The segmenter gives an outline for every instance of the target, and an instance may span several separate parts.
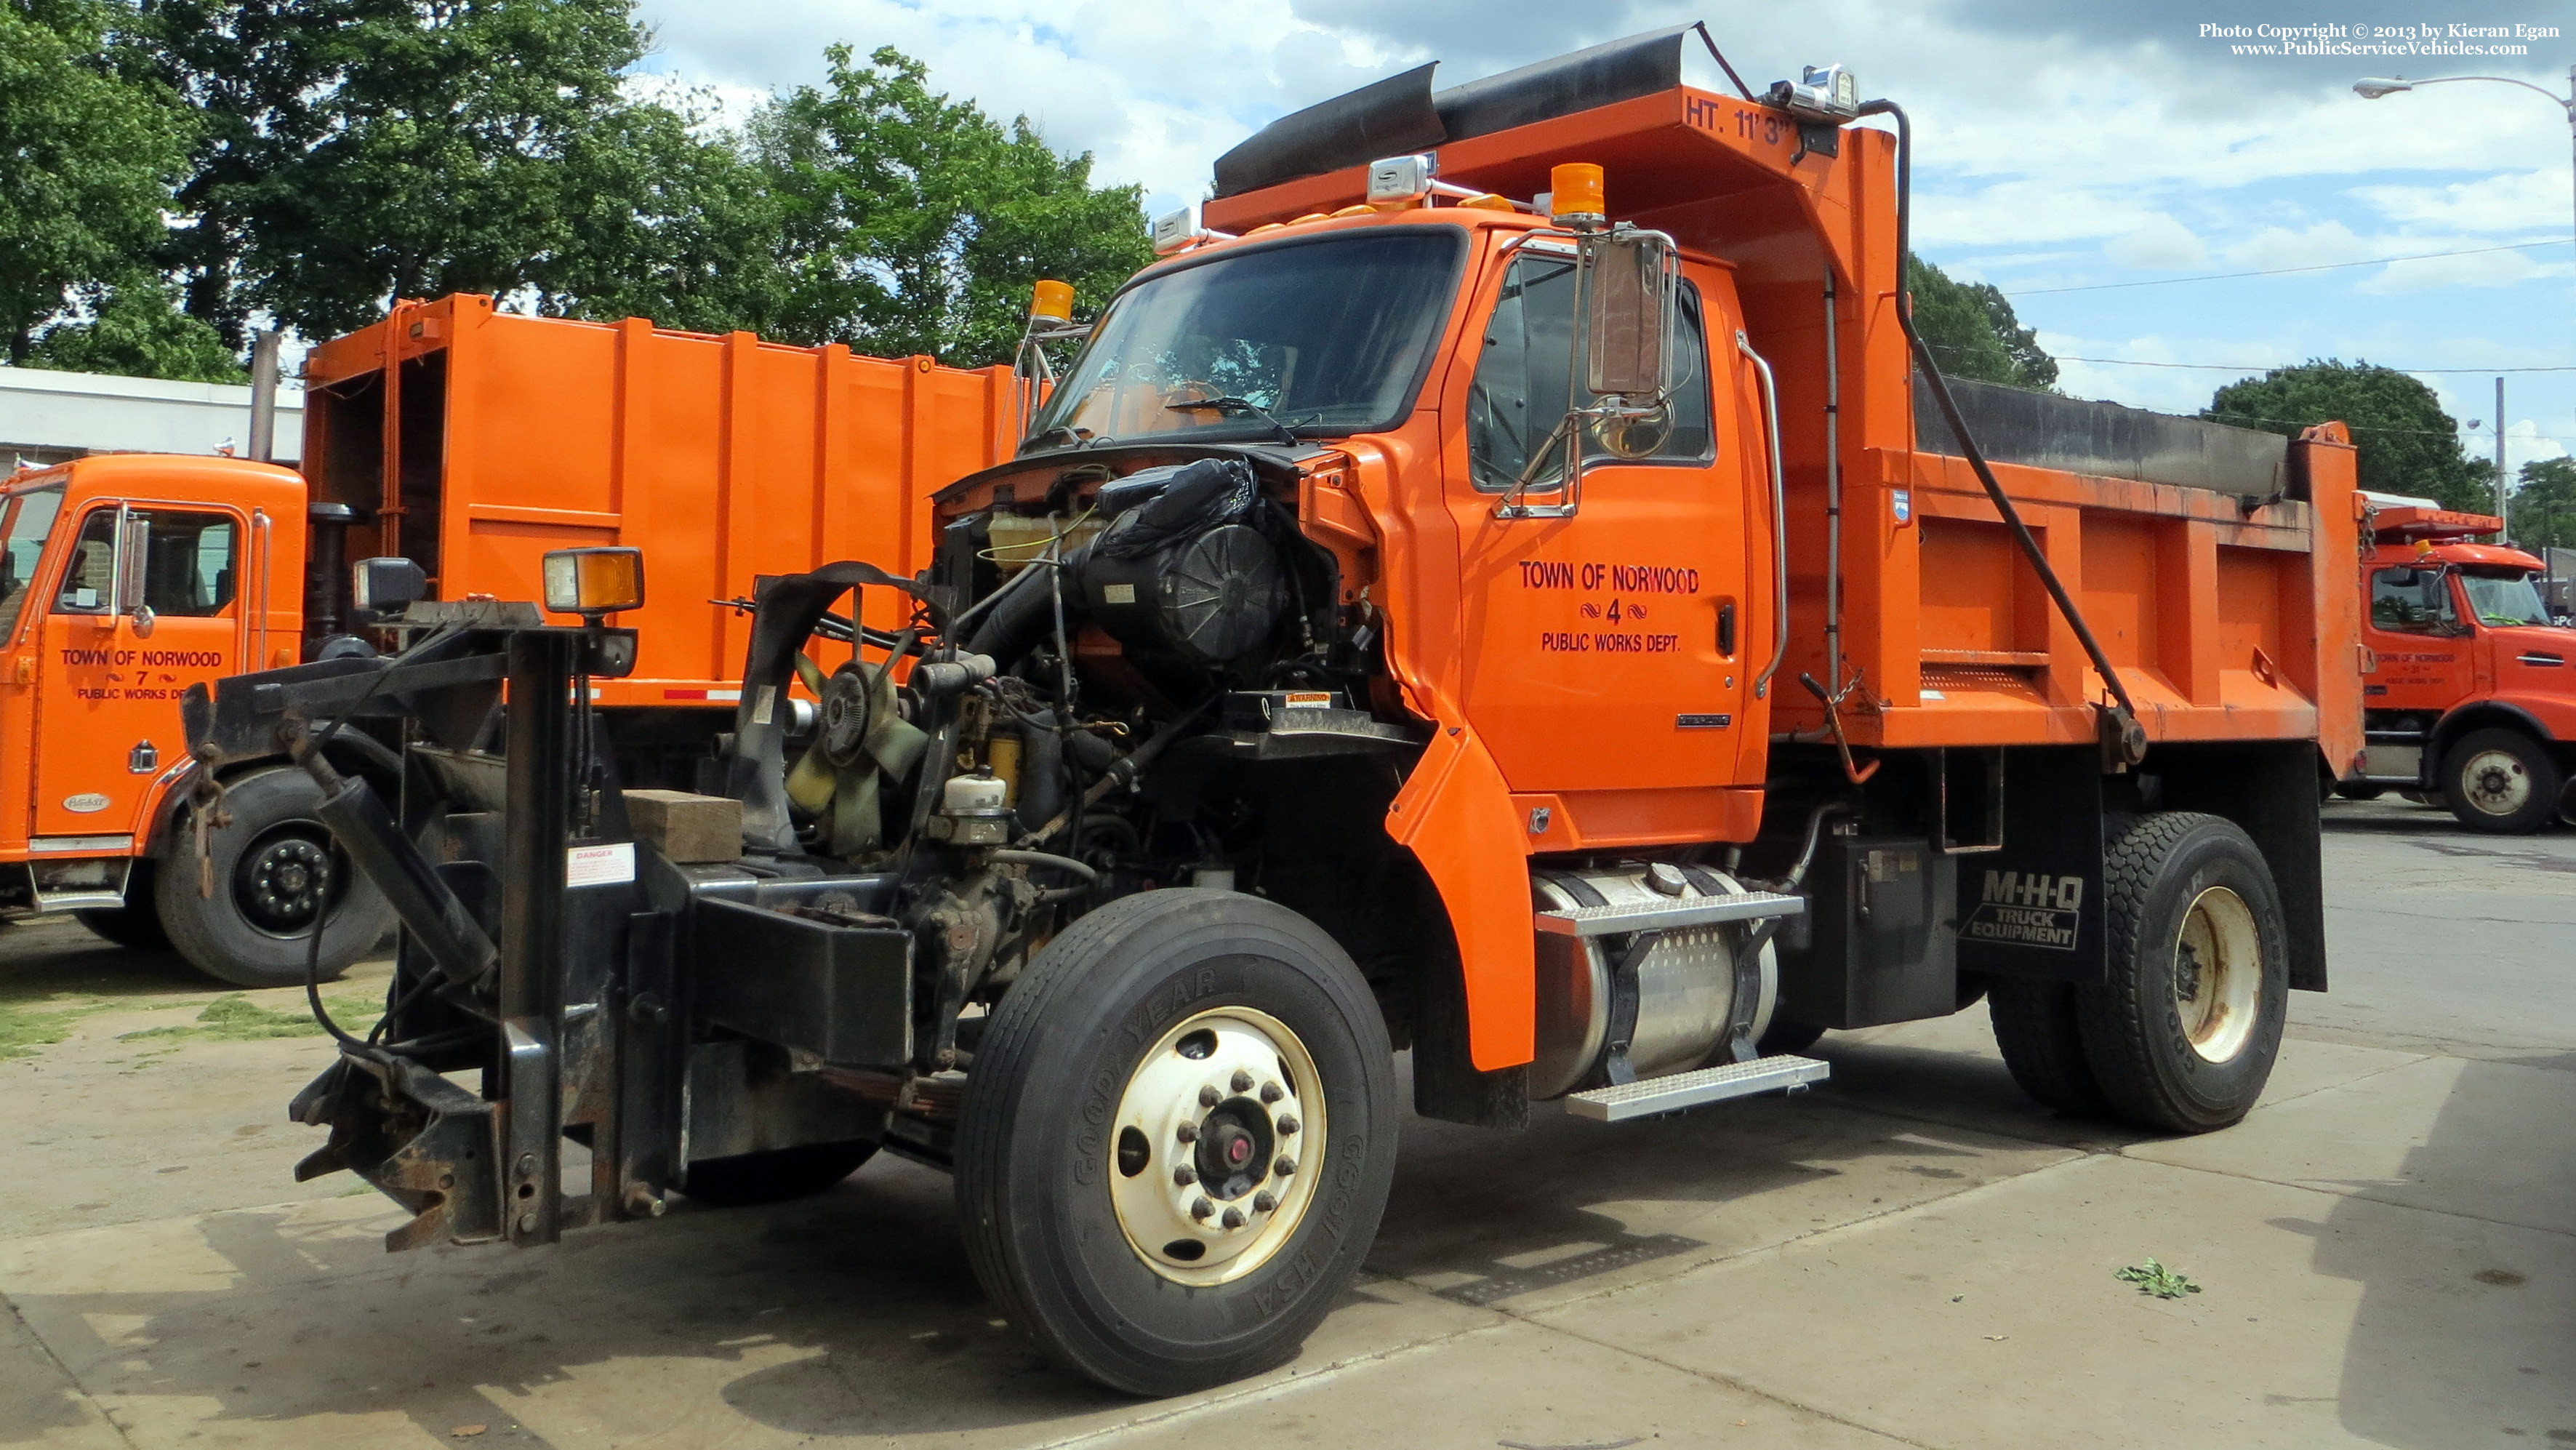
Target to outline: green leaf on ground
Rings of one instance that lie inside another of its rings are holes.
[[[2143,1263],[2116,1270],[2114,1277],[2121,1281],[2137,1284],[2141,1293],[2164,1299],[2175,1299],[2202,1292],[2202,1287],[2181,1274],[2164,1266],[2155,1258],[2148,1258]]]

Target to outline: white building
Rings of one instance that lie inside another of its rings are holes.
[[[201,454],[247,451],[251,390],[248,386],[179,382],[0,366],[0,477],[22,466],[42,466],[97,452],[151,452]],[[303,402],[299,388],[280,388],[274,445],[277,461],[290,464],[300,460]]]

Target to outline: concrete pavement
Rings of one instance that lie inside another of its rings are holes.
[[[66,1040],[0,1066],[15,1111],[0,1141],[0,1445],[1048,1446],[1068,1443],[1452,1446],[2541,1446],[2576,1443],[2576,970],[2576,831],[2497,843],[2408,806],[2338,804],[2328,812],[2334,995],[2293,995],[2294,1033],[2263,1107],[2228,1133],[2167,1141],[2052,1116],[2021,1098],[1993,1053],[1982,1014],[1825,1038],[1836,1077],[1812,1094],[1609,1128],[1551,1114],[1517,1137],[1409,1122],[1394,1201],[1364,1277],[1287,1371],[1202,1396],[1144,1404],[1105,1394],[1048,1367],[991,1315],[963,1262],[944,1177],[888,1158],[816,1200],[578,1234],[553,1250],[453,1249],[387,1257],[374,1238],[400,1216],[328,1179],[296,1191],[285,1176],[307,1135],[282,1123],[282,1100],[322,1059],[318,1040],[186,1042],[137,1069],[133,1022],[169,1022],[212,994],[146,958],[80,954],[76,928],[0,933],[0,1001],[61,981],[70,1001],[132,970],[149,986],[87,1009]],[[2190,1275],[2205,1292],[2156,1301],[2111,1276],[2150,1255]]]

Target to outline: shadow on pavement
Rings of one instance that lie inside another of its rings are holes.
[[[748,1429],[736,1414],[784,1436],[959,1433],[1042,1426],[1050,1437],[1133,1404],[1053,1368],[983,1301],[955,1232],[948,1179],[903,1161],[881,1160],[822,1197],[754,1210],[680,1210],[658,1224],[580,1231],[553,1249],[445,1248],[387,1257],[372,1234],[322,1228],[309,1210],[228,1212],[170,1228],[159,1251],[99,1234],[27,1242],[42,1257],[11,1272],[11,1296],[76,1378],[145,1444],[202,1434],[201,1444],[362,1443],[374,1437],[346,1417],[395,1415],[437,1438],[464,1424],[493,1424],[491,1444],[613,1441],[694,1424],[686,1439],[711,1444]],[[1370,1271],[1424,1282],[1451,1305],[1383,1280],[1362,1280],[1317,1337],[1335,1355],[1372,1351],[1473,1325],[1459,1310],[1538,1290],[1615,1284],[1667,1258],[1726,1254],[1929,1199],[2029,1169],[2049,1148],[1859,1112],[1812,1097],[1612,1127],[1559,1116],[1550,1106],[1528,1133],[1507,1136],[1411,1120],[1393,1202]],[[162,1292],[79,1291],[80,1284],[135,1285]],[[0,1425],[0,1444],[22,1438],[30,1427]]]
[[[199,972],[173,950],[131,950],[111,944],[70,921],[47,921],[0,927],[0,1006],[39,1003],[58,997],[113,999],[213,993],[230,989]]]
[[[2280,1224],[2316,1237],[2315,1266],[2321,1273],[2359,1282],[2363,1287],[2345,1353],[2338,1400],[2342,1426],[2357,1437],[2408,1450],[2476,1444],[2576,1445],[2576,1236],[2346,1197],[2320,1224]],[[2427,1141],[2407,1153],[2397,1183],[2472,1185],[2493,1181],[2495,1125],[2502,1120],[2531,1128],[2523,1149],[2537,1162],[2576,1160],[2576,1122],[2531,1114],[2528,1085],[2515,1065],[2469,1061],[2444,1101]],[[2526,1065],[2576,1070],[2576,1053],[2530,1060]]]

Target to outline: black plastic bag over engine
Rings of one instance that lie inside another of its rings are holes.
[[[1259,497],[1250,465],[1239,459],[1209,458],[1178,466],[1151,500],[1127,509],[1091,548],[1095,557],[1123,560],[1145,559],[1184,539],[1242,521],[1252,514]]]

